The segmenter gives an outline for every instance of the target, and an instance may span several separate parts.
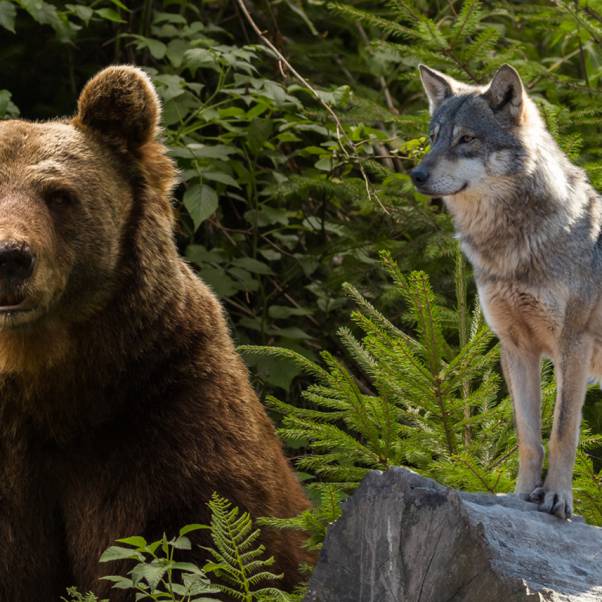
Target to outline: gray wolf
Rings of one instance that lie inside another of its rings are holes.
[[[501,67],[487,86],[472,86],[422,65],[418,68],[431,110],[430,151],[410,174],[418,190],[427,195],[442,197],[453,219],[462,250],[471,262],[485,319],[501,341],[503,372],[513,400],[519,443],[519,469],[515,493],[540,505],[539,509],[568,519],[573,511],[572,478],[588,376],[602,376],[602,199],[591,186],[583,170],[572,164],[554,141],[516,71],[509,64]],[[553,360],[557,382],[557,396],[549,448],[549,469],[542,483],[543,449],[541,439],[540,362],[544,356]]]

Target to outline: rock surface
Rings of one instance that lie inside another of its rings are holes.
[[[306,602],[476,602],[561,601],[602,602],[602,529],[586,525],[582,520],[564,521],[537,511],[537,506],[510,495],[470,494],[449,489],[405,469],[395,468],[383,473],[375,472],[368,475],[356,493],[346,504],[342,518],[330,529],[317,566],[312,576]]]

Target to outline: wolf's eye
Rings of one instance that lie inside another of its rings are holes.
[[[459,142],[461,144],[466,144],[472,142],[474,139],[475,141],[475,136],[468,135],[464,135],[460,137]]]
[[[59,188],[55,189],[49,189],[44,194],[44,199],[47,205],[52,208],[61,208],[71,206],[76,203],[77,198],[74,192],[68,189]]]

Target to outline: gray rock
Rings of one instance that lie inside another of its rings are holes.
[[[367,476],[358,490],[345,505],[342,518],[330,528],[317,566],[312,576],[306,602],[443,602],[602,601],[602,529],[587,525],[581,520],[563,521],[537,510],[537,506],[509,495],[471,494],[448,489],[433,481],[401,468],[394,468],[384,473],[374,472]]]

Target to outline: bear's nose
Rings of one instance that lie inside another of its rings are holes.
[[[410,171],[410,175],[414,183],[418,185],[423,184],[428,180],[429,174],[428,170],[423,167],[419,166]]]
[[[33,271],[35,259],[30,247],[26,243],[9,241],[0,242],[0,279],[10,279],[14,281],[23,281],[30,277]]]

